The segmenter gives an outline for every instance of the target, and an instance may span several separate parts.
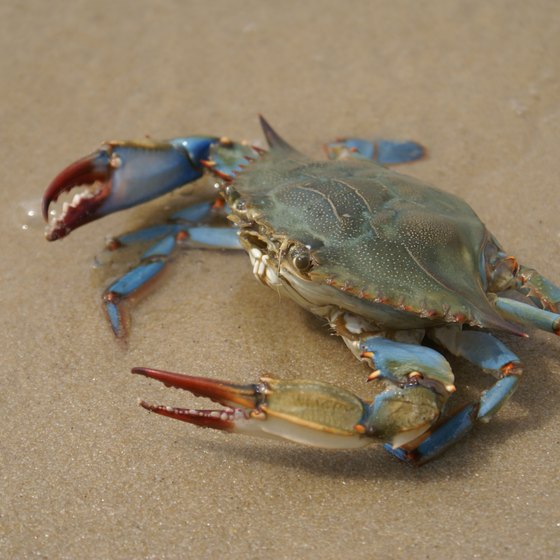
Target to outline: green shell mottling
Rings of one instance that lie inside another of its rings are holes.
[[[455,196],[367,160],[356,159],[320,162],[311,160],[284,146],[272,150],[236,179],[235,188],[249,205],[260,213],[262,221],[270,226],[274,232],[309,246],[312,250],[317,264],[310,274],[312,280],[333,285],[355,296],[379,302],[424,316],[510,330],[511,326],[496,313],[485,292],[481,272],[483,263],[482,250],[490,234],[474,212],[465,202]]]

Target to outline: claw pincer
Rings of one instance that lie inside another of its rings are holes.
[[[203,427],[207,427],[229,431],[235,431],[235,422],[249,417],[249,411],[257,411],[261,403],[260,395],[265,392],[263,384],[247,385],[236,385],[231,383],[200,377],[142,367],[134,367],[131,373],[143,375],[161,382],[167,386],[186,390],[198,397],[205,397],[228,408],[221,410],[207,410],[178,408],[149,404],[144,401],[140,402],[141,406],[153,412]]]
[[[99,209],[110,194],[112,188],[110,180],[111,158],[107,150],[100,150],[77,161],[66,168],[51,182],[44,195],[42,203],[42,211],[44,219],[48,221],[50,205],[64,192],[68,192],[75,187],[97,184],[97,188],[85,191],[75,195],[71,203],[66,203],[63,208],[63,216],[53,222],[46,236],[49,241],[56,240],[65,236],[76,228],[89,222],[96,218]]]

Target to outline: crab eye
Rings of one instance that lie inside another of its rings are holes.
[[[312,265],[312,261],[309,249],[301,246],[291,248],[290,255],[293,265],[298,271],[303,272],[308,271]]]

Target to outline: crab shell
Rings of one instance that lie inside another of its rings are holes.
[[[519,328],[499,315],[492,302],[493,294],[488,292],[486,253],[495,253],[501,250],[494,238],[467,203],[455,196],[365,159],[350,158],[342,161],[314,161],[297,152],[271,130],[265,131],[272,149],[237,175],[225,189],[225,197],[232,210],[231,220],[239,226],[241,241],[253,261],[255,274],[265,283],[277,289],[318,315],[332,318],[333,308],[342,309],[363,318],[380,330],[421,328],[447,323],[458,323],[522,334]]]

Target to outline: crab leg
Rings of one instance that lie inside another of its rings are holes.
[[[496,297],[495,301],[495,305],[499,312],[505,317],[514,321],[525,325],[529,325],[548,332],[560,335],[560,314],[538,308],[528,304],[504,297]]]
[[[452,415],[444,415],[431,425],[425,425],[423,431],[403,432],[393,439],[392,443],[385,445],[386,450],[399,459],[415,465],[419,465],[435,457],[467,434],[477,422],[487,422],[505,403],[516,389],[522,371],[518,357],[499,341],[489,334],[477,331],[462,331],[454,326],[429,330],[429,336],[436,342],[454,354],[464,357],[483,369],[489,370],[499,379],[492,387],[483,393],[478,401],[469,405]],[[441,410],[445,404],[448,395],[455,391],[451,367],[441,354],[427,347],[393,341],[379,336],[371,336],[355,342],[344,339],[354,353],[361,349],[360,358],[368,362],[374,370],[369,379],[386,380],[404,387],[414,383],[432,390],[441,397]]]
[[[168,235],[176,235],[184,229],[185,224],[196,224],[206,220],[212,217],[213,202],[209,201],[204,201],[186,207],[170,215],[166,223],[160,224],[139,229],[114,237],[110,238],[107,243],[107,249],[111,251],[122,247],[129,246],[140,243],[151,243],[159,240]]]
[[[359,358],[364,361],[368,362],[374,371],[367,379],[383,378],[400,385],[415,380],[429,385],[436,384],[447,393],[455,392],[454,379],[450,364],[440,353],[427,347],[394,341],[378,336],[366,337],[359,344],[360,353]]]
[[[492,387],[482,393],[479,400],[475,403],[476,413],[473,420],[483,422],[488,422],[508,400],[516,389],[523,372],[519,358],[504,344],[489,333],[477,331],[462,331],[453,327],[442,327],[434,330],[430,333],[432,339],[457,356],[461,356],[485,371],[492,373],[498,380]]]
[[[416,442],[412,442],[397,449],[386,444],[385,449],[398,458],[415,465],[420,465],[434,458],[467,434],[478,422],[488,423],[516,390],[522,370],[519,358],[502,343],[488,333],[477,331],[462,331],[453,325],[430,330],[429,337],[454,354],[463,357],[478,366],[493,373],[498,379],[492,387],[481,394],[479,400],[466,406],[454,414],[444,417],[432,427]]]
[[[103,294],[103,303],[105,312],[115,336],[122,339],[126,336],[130,322],[130,316],[128,310],[128,304],[143,295],[164,270],[171,255],[179,244],[190,246],[225,249],[240,249],[236,228],[227,227],[172,225],[160,227],[168,229],[169,233],[141,255],[139,264],[109,286]],[[142,230],[117,239],[121,244],[139,241],[135,237],[143,239],[155,235],[154,228],[147,230]]]
[[[394,164],[407,163],[421,159],[425,156],[425,148],[417,142],[411,141],[387,140],[380,139],[372,141],[355,138],[341,138],[334,142],[324,145],[325,151],[329,159],[345,159],[349,157],[364,158],[372,160],[382,165],[389,165]]]
[[[521,265],[517,275],[521,280],[522,284],[518,289],[520,292],[525,294],[532,299],[544,309],[554,312],[560,312],[560,288],[535,270]]]
[[[400,460],[419,466],[436,457],[452,445],[464,437],[474,426],[478,422],[487,423],[492,417],[507,401],[516,390],[519,380],[520,369],[499,379],[491,388],[482,393],[479,400],[466,406],[454,414],[445,418],[425,433],[419,441],[398,448],[385,444],[385,449]]]
[[[539,329],[556,334],[560,334],[560,288],[533,269],[520,265],[513,256],[508,256],[502,251],[497,249],[495,244],[489,244],[487,252],[487,271],[490,282],[489,288],[494,299],[494,305],[501,315],[510,320],[528,326],[533,326]],[[528,304],[508,296],[513,289],[528,299]]]
[[[491,372],[495,377],[500,378],[505,374],[515,370],[520,373],[521,364],[519,358],[500,341],[491,334],[486,332],[471,330],[462,330],[460,326],[452,325],[432,329],[427,333],[430,338],[456,356],[460,356],[486,371]]]

